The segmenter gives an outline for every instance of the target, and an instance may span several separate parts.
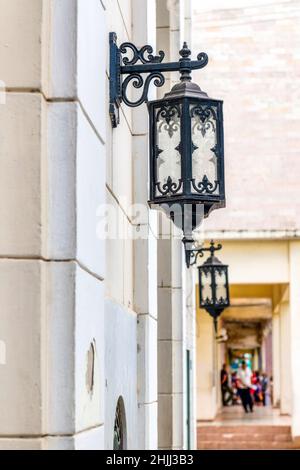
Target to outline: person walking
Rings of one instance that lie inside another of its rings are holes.
[[[222,400],[223,406],[228,406],[233,400],[233,394],[232,390],[229,385],[229,377],[228,366],[224,363],[223,366],[221,370],[221,378],[220,376],[221,386]]]
[[[238,380],[239,393],[240,395],[243,407],[246,413],[248,413],[248,411],[253,412],[253,403],[250,392],[251,388],[251,380],[252,374],[251,369],[247,366],[245,361],[242,361],[241,368],[239,369],[237,374]]]

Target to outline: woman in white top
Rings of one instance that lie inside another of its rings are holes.
[[[251,380],[252,374],[251,369],[247,366],[245,361],[243,361],[240,369],[239,369],[237,374],[238,384],[239,393],[241,398],[242,404],[246,413],[248,413],[248,411],[253,412],[253,403],[252,398],[250,393],[251,385]]]

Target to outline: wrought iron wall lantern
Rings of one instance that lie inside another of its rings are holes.
[[[191,52],[185,42],[180,53],[179,62],[162,63],[165,55],[163,51],[154,56],[152,46],[146,45],[139,50],[134,44],[127,42],[118,47],[116,33],[110,33],[110,115],[113,128],[119,124],[119,107],[122,102],[131,107],[140,106],[144,101],[148,103],[149,119],[150,160],[149,164],[150,180],[150,193],[149,204],[151,208],[162,208],[178,227],[183,230],[185,239],[192,240],[192,232],[213,209],[225,206],[223,123],[222,101],[210,98],[199,86],[191,81],[191,71],[205,67],[208,62],[208,56],[203,52],[198,55],[196,60],[190,60]],[[148,102],[149,84],[154,80],[155,87],[162,87],[165,82],[164,72],[180,71],[180,81],[162,99]],[[140,99],[132,100],[128,92],[129,83],[141,91]]]
[[[210,256],[208,258],[202,265],[198,266],[199,280],[199,307],[204,309],[214,318],[215,330],[217,333],[217,321],[223,310],[230,306],[228,274],[228,265],[224,265],[215,255],[215,252],[221,250],[222,246],[221,244],[215,245],[214,241],[211,241],[210,246],[206,248],[194,249],[186,249],[186,259],[187,267],[195,265],[197,263],[198,257],[203,257],[205,252],[210,252]]]

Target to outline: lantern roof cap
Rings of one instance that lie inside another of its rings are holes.
[[[186,98],[184,97],[193,98],[210,99],[207,94],[206,92],[202,91],[198,84],[195,83],[191,81],[185,80],[176,84],[172,87],[171,91],[165,94],[164,99],[177,98]]]
[[[217,265],[224,266],[222,262],[214,255],[212,255],[207,258],[207,259],[203,264],[203,266],[212,265]]]

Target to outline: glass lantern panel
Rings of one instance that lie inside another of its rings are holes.
[[[215,269],[215,273],[216,293],[216,303],[219,304],[227,304],[228,299],[227,298],[227,269],[225,268],[221,268],[219,269]]]
[[[181,110],[181,105],[177,104],[172,104],[172,105],[162,107],[156,111],[157,138],[156,145],[156,196],[167,196],[181,192],[182,187],[181,172],[181,156],[180,152],[181,132],[180,122]]]
[[[218,195],[219,193],[217,155],[217,107],[209,104],[190,105],[192,139],[192,192],[196,193]]]
[[[211,304],[213,300],[212,295],[212,275],[210,270],[206,269],[201,269],[200,274],[200,279],[201,299],[201,305],[209,305]]]

